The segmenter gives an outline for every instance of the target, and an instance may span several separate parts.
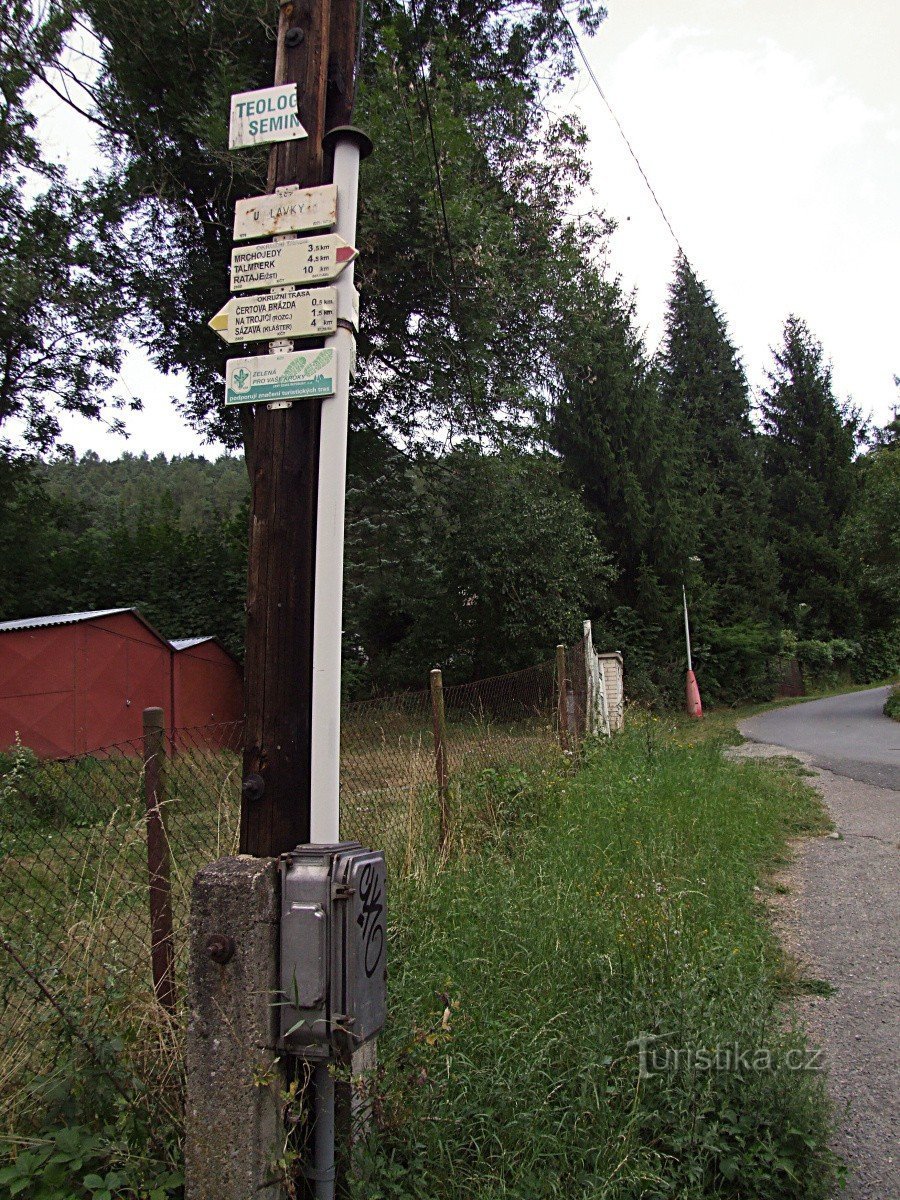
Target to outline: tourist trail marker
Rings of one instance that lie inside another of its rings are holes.
[[[255,404],[334,396],[336,386],[337,364],[335,351],[332,347],[322,349],[257,356],[228,360],[226,368],[226,405]]]
[[[334,286],[319,289],[285,290],[263,295],[240,298],[233,297],[207,324],[227,343],[323,336],[332,334],[337,329],[337,296]]]
[[[337,234],[326,234],[311,238],[291,238],[281,241],[236,248],[231,253],[231,290],[235,292],[276,287],[294,284],[312,284],[334,280],[357,255],[357,251]]]
[[[301,233],[309,230],[324,229],[334,225],[337,219],[337,187],[333,184],[303,189],[295,184],[277,188],[274,193],[236,201],[233,234],[235,242],[279,234]]]
[[[231,100],[229,134],[229,148],[233,149],[275,142],[284,142],[308,137],[307,132],[300,122],[298,114],[298,93],[296,84],[286,84],[232,95]]]

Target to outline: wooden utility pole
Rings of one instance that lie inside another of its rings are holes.
[[[310,778],[313,610],[321,400],[306,399],[282,408],[257,405],[251,429],[245,429],[251,485],[251,509],[245,674],[246,718],[240,844],[240,852],[261,856],[276,855],[310,839]],[[274,84],[298,83],[298,115],[309,137],[275,144],[270,154],[268,190],[291,184],[309,187],[326,182],[329,169],[321,142],[328,129],[348,123],[352,109],[356,43],[356,0],[288,0],[280,5]],[[294,349],[292,342],[270,343],[272,352]]]

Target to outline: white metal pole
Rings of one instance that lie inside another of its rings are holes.
[[[692,662],[688,607],[686,595],[686,588],[683,583],[684,617],[686,642],[687,652],[687,668],[689,672],[692,671]]]
[[[314,607],[311,730],[311,842],[328,843],[339,841],[339,790],[342,605],[346,463],[351,359],[355,350],[354,326],[356,309],[353,263],[349,264],[337,279],[338,329],[325,343],[336,350],[336,394],[322,403],[317,522]],[[351,245],[355,245],[360,147],[352,137],[340,138],[335,145],[333,180],[337,186],[338,208],[335,231]]]

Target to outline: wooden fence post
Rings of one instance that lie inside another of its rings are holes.
[[[447,752],[447,733],[441,669],[435,668],[430,673],[430,688],[431,694],[436,771],[440,819],[439,848],[442,854],[447,846],[450,831],[448,791],[449,774]]]
[[[570,747],[568,712],[568,696],[566,656],[566,647],[561,644],[556,647],[556,669],[558,697],[557,701],[558,715],[559,737],[561,748],[566,752]]]
[[[144,774],[147,832],[147,855],[149,890],[152,977],[157,1000],[169,1012],[175,1012],[174,946],[170,878],[170,852],[164,818],[165,786],[165,760],[166,756],[164,716],[162,708],[148,708],[143,710]]]

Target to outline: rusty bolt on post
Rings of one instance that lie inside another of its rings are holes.
[[[261,799],[265,791],[265,783],[263,778],[259,773],[251,772],[242,780],[242,793],[244,798],[248,801],[257,801]]]
[[[210,958],[221,965],[227,964],[232,958],[236,950],[236,943],[232,937],[224,935],[212,935],[206,941],[206,951]]]

